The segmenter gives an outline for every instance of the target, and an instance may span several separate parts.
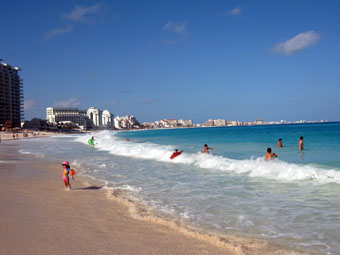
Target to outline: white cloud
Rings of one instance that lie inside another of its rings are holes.
[[[69,25],[63,28],[57,28],[50,31],[46,32],[42,41],[43,42],[45,42],[55,37],[56,36],[63,34],[69,33],[73,31],[73,27]]]
[[[272,52],[287,55],[291,55],[304,50],[309,47],[313,45],[320,39],[320,35],[312,30],[304,33],[301,33],[292,38],[280,43],[276,45],[272,48]]]
[[[80,99],[78,98],[71,98],[66,101],[61,101],[54,103],[54,106],[57,107],[75,107],[80,105],[81,103]]]
[[[78,5],[69,13],[63,14],[61,17],[65,19],[67,19],[78,22],[81,21],[85,21],[88,16],[98,14],[101,9],[101,5],[99,4],[95,4],[95,5],[87,7],[78,6]]]
[[[110,106],[114,106],[118,105],[118,102],[113,100],[113,102],[112,100],[109,104]]]
[[[27,99],[29,100],[25,100],[24,103],[24,110],[27,111],[34,109],[37,105],[37,102],[36,101],[32,99]]]
[[[169,21],[163,26],[164,31],[165,30],[167,30],[172,31],[176,33],[185,33],[186,31],[186,24],[184,22],[180,23],[176,23]]]
[[[241,14],[242,10],[240,7],[236,6],[235,8],[228,12],[228,14],[232,16],[236,16]]]

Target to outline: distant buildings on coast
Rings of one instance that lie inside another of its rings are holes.
[[[288,122],[284,120],[271,122],[266,122],[262,119],[257,119],[251,122],[233,121],[229,121],[225,119],[211,119],[201,124],[194,124],[192,120],[185,120],[179,119],[181,120],[171,119],[165,119],[160,121],[150,122],[144,122],[142,126],[147,129],[170,128],[193,127],[212,127],[235,126],[243,126],[266,125],[287,124],[291,124],[314,123],[320,123],[329,122],[324,120],[318,121],[309,121],[303,120],[292,122]]]
[[[141,128],[139,123],[137,119],[133,116],[128,115],[123,117],[116,116],[114,119],[114,115],[108,110],[103,111],[95,107],[91,107],[87,110],[83,110],[76,108],[54,107],[48,107],[46,110],[46,116],[47,124],[50,125],[66,127],[72,127],[76,129],[84,130],[97,129],[137,129]]]
[[[24,105],[23,84],[22,80],[19,75],[20,68],[12,66],[4,62],[0,59],[0,126],[16,127],[20,127],[21,121],[24,117]]]
[[[98,129],[113,129],[118,130],[141,129],[151,129],[174,128],[201,127],[212,127],[235,126],[271,125],[276,124],[287,124],[310,123],[315,123],[316,121],[309,122],[303,120],[295,122],[287,122],[284,120],[277,122],[266,122],[262,119],[257,119],[253,122],[231,121],[224,119],[211,119],[201,124],[194,124],[192,120],[174,119],[165,119],[153,122],[145,122],[140,124],[136,117],[127,115],[122,117],[118,116],[114,117],[114,115],[108,110],[101,111],[101,110],[95,107],[91,107],[87,110],[81,110],[77,108],[50,107],[46,109],[46,117],[48,125],[67,127],[83,130]]]
[[[153,122],[144,122],[143,125],[144,128],[152,129],[159,128],[171,128],[192,127],[203,127],[224,126],[236,126],[243,125],[243,122],[239,121],[228,121],[224,119],[220,119],[212,120],[210,119],[202,124],[194,124],[192,120],[188,120],[178,119],[180,120],[172,119],[166,119],[162,120]]]
[[[193,121],[191,120],[185,120],[179,119],[181,120],[171,119],[166,119],[162,120],[153,122],[144,122],[143,125],[144,128],[152,129],[159,128],[169,128],[186,127],[192,127],[193,125]]]
[[[181,128],[198,127],[215,127],[238,126],[270,125],[283,124],[323,123],[329,121],[325,120],[317,121],[308,121],[302,120],[294,122],[288,122],[284,120],[272,122],[266,122],[262,119],[257,119],[251,122],[233,121],[229,121],[225,119],[211,119],[201,124],[194,124],[192,120],[174,119],[164,119],[159,121],[139,123],[135,116],[126,115],[121,117],[119,116],[114,117],[114,115],[108,110],[103,111],[95,107],[91,107],[86,110],[76,108],[56,107],[48,107],[46,110],[46,120],[43,120],[35,118],[30,121],[26,121],[21,123],[22,128],[36,130],[44,130],[68,132],[71,131],[83,131],[96,129],[99,130],[103,129],[118,130],[145,129]]]

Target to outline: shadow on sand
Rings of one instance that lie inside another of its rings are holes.
[[[94,186],[90,186],[82,188],[77,188],[74,190],[98,190],[102,188],[104,186],[96,186],[92,185]]]

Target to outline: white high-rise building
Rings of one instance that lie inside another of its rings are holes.
[[[114,118],[114,127],[117,129],[128,129],[132,128],[137,125],[139,125],[139,123],[136,118],[137,117],[127,115],[124,117],[120,117],[118,116]]]
[[[113,114],[111,114],[109,110],[104,110],[102,113],[102,123],[103,127],[107,127],[109,128],[113,127],[113,116],[114,118]]]
[[[88,117],[92,120],[95,127],[101,127],[102,125],[102,110],[101,112],[98,108],[94,107],[92,107],[88,109],[87,112]]]
[[[50,107],[46,108],[46,118],[49,123],[53,124],[57,124],[58,122],[62,122],[69,121],[85,128],[86,129],[92,128],[93,124],[91,120],[89,119],[87,115],[86,110],[81,110],[77,108],[57,107]]]

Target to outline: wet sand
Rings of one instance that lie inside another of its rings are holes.
[[[108,191],[99,186],[88,184],[88,180],[76,175],[76,180],[70,183],[74,186],[72,191],[64,191],[61,174],[62,170],[60,163],[52,160],[37,158],[31,155],[24,155],[19,153],[20,146],[14,142],[9,144],[1,144],[0,149],[0,254],[102,254],[235,254],[298,254],[263,242],[259,243],[248,240],[232,238],[215,242],[215,238],[210,238],[206,236],[183,231],[179,228],[149,219],[142,220],[131,216],[131,210],[118,199],[108,199]]]

